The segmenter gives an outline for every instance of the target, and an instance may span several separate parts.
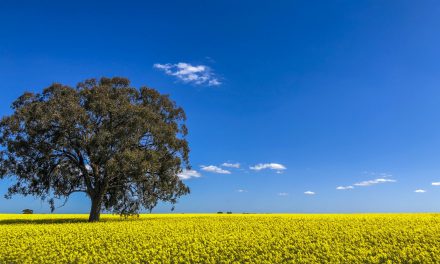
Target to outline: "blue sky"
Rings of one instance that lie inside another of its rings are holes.
[[[86,78],[105,76],[122,76],[130,78],[134,86],[147,85],[169,94],[187,112],[193,176],[185,181],[193,191],[189,196],[182,198],[176,207],[176,212],[214,212],[218,210],[240,212],[366,212],[437,211],[440,207],[440,187],[432,183],[440,182],[440,15],[440,3],[433,1],[360,1],[192,1],[73,1],[66,3],[43,1],[26,2],[4,1],[0,2],[0,115],[10,114],[10,103],[25,91],[40,91],[55,81],[73,85]],[[18,212],[26,206],[38,212],[49,212],[49,206],[36,199],[17,196],[10,200],[0,198],[0,212]],[[90,203],[83,195],[74,195],[66,206],[56,211],[61,213],[88,212]],[[159,205],[155,212],[168,212],[171,205]],[[5,194],[8,182],[0,183],[0,195]],[[222,166],[223,163],[239,164],[239,168]]]

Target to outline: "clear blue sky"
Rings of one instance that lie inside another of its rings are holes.
[[[36,1],[32,2],[4,1],[0,2],[0,115],[10,114],[10,103],[26,90],[39,91],[56,81],[72,85],[87,78],[105,76],[122,76],[130,78],[134,86],[147,85],[169,94],[187,112],[192,166],[200,176],[185,180],[193,192],[177,204],[176,212],[211,212],[221,210],[256,212],[357,212],[438,211],[440,207],[440,187],[432,184],[440,181],[440,4],[436,1],[341,1],[108,1]],[[34,199],[17,196],[10,201],[0,197],[0,212],[18,212],[26,206],[38,212],[48,212],[48,205]],[[76,195],[59,212],[89,212],[89,201],[81,195]],[[220,166],[225,162],[241,164],[239,169]],[[155,212],[168,212],[171,205],[160,205]],[[5,194],[8,182],[0,182],[0,195]],[[354,189],[338,190],[339,185]],[[226,169],[230,174],[215,173]]]

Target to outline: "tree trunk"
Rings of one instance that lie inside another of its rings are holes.
[[[101,209],[102,205],[102,197],[100,196],[96,196],[98,197],[92,197],[91,200],[91,208],[89,216],[89,222],[96,222],[100,220]]]

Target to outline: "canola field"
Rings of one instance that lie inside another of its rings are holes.
[[[118,216],[104,215],[100,223],[86,223],[87,215],[0,215],[0,263],[440,263],[440,214],[346,214],[336,215],[314,214],[236,214],[229,215],[189,214],[146,214],[136,218],[124,220]]]

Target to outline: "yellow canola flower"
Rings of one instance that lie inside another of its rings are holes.
[[[2,214],[0,218],[0,263],[440,263],[440,214],[247,214],[218,215],[214,214],[145,214],[138,218],[126,219],[111,215],[103,215],[100,223],[87,223],[87,215],[14,215]]]

